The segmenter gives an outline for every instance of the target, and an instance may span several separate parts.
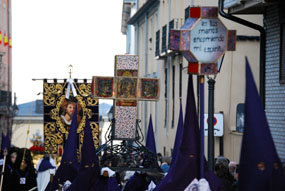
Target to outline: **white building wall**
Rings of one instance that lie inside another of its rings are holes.
[[[169,83],[167,88],[168,94],[168,111],[167,128],[165,125],[165,113],[166,109],[165,92],[165,69],[167,66],[167,58],[159,60],[155,59],[155,53],[156,31],[160,29],[160,52],[161,48],[162,27],[167,23],[167,35],[168,33],[168,25],[170,20],[175,19],[174,26],[179,28],[184,22],[184,16],[185,8],[189,6],[192,1],[176,0],[165,0],[160,2],[157,9],[153,12],[149,12],[147,18],[147,35],[146,32],[145,17],[141,18],[135,30],[140,32],[134,34],[139,36],[135,37],[137,50],[136,52],[139,56],[140,63],[139,74],[140,77],[156,75],[160,80],[160,99],[156,103],[152,102],[140,102],[138,105],[138,117],[141,121],[142,132],[146,133],[148,123],[150,114],[152,114],[153,124],[155,131],[157,151],[170,155],[173,147],[178,119],[180,106],[179,91],[179,56],[170,58],[169,77]],[[259,42],[245,41],[237,41],[236,52],[227,52],[222,67],[221,72],[216,78],[215,101],[215,113],[223,111],[224,115],[224,155],[231,160],[239,161],[240,146],[242,134],[235,132],[236,128],[236,107],[238,103],[243,103],[245,94],[244,85],[245,84],[244,57],[248,55],[253,71],[256,82],[258,85],[259,73]],[[259,36],[258,32],[228,20],[220,18],[225,24],[228,29],[237,29],[237,35]],[[187,66],[188,64],[184,57],[183,59],[182,83],[182,104],[184,115],[185,113],[188,79]],[[255,16],[243,16],[241,17],[258,24],[262,24],[262,16]],[[218,6],[218,0],[209,0],[205,1],[200,1],[200,5],[209,6]],[[173,77],[172,66],[175,66],[175,96],[173,101],[172,88],[172,79]],[[205,113],[207,113],[208,103],[208,86],[205,82]],[[197,92],[197,79],[194,75],[194,91]],[[219,149],[218,140],[216,137],[216,157],[219,153]],[[146,1],[138,0],[139,9]],[[174,111],[174,124],[172,128],[173,113]],[[207,140],[204,145],[207,149]],[[193,1],[196,6],[198,1]],[[147,62],[147,67],[144,66]]]

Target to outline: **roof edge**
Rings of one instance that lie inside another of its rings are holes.
[[[160,0],[149,0],[141,6],[133,16],[129,19],[127,23],[131,25],[134,25],[147,11],[156,7],[160,2]]]

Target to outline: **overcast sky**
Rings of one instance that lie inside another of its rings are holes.
[[[114,72],[114,56],[117,54],[125,54],[125,37],[121,32],[121,22],[122,4],[123,0],[104,0],[100,1],[96,0],[12,0],[12,7],[12,77],[13,75],[12,91],[17,93],[17,104],[31,101],[35,99],[41,99],[41,96],[36,96],[37,92],[42,92],[42,81],[32,81],[32,78],[68,78],[68,65],[73,64],[73,78],[86,78],[91,79],[93,75],[113,76]]]

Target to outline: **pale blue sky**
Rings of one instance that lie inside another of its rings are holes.
[[[40,96],[36,96],[37,93],[42,91],[42,81],[33,82],[31,78],[68,78],[68,65],[73,64],[73,78],[86,78],[91,79],[93,75],[113,76],[114,67],[114,56],[117,54],[125,54],[125,37],[121,32],[121,24],[122,0],[111,0],[107,1],[89,0],[12,0],[12,41],[13,45],[12,52],[12,72],[13,78],[12,91],[17,93],[17,103],[19,104],[41,98]]]

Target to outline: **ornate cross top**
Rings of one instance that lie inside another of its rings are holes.
[[[137,131],[136,127],[137,123],[137,101],[155,101],[159,99],[159,80],[155,78],[138,78],[139,61],[138,56],[134,55],[116,55],[115,58],[115,77],[106,77],[94,76],[92,80],[92,93],[95,98],[104,99],[115,99],[115,111],[114,109],[115,126],[112,133],[114,139],[119,140],[125,140],[123,139],[133,140],[137,138]]]
[[[69,77],[70,79],[73,71],[73,65],[70,64],[68,67],[69,71],[68,74],[69,72]]]

